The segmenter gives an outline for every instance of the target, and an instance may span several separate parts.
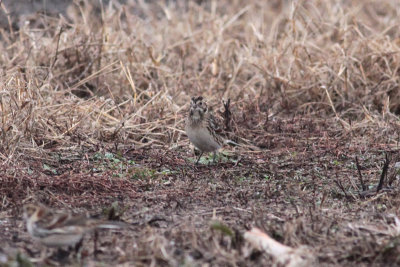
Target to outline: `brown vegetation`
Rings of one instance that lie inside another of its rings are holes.
[[[72,2],[64,15],[56,16],[40,13],[18,17],[8,16],[9,27],[0,30],[1,69],[0,114],[0,194],[1,198],[0,223],[0,257],[6,254],[11,262],[19,250],[24,256],[37,257],[39,252],[21,224],[21,204],[31,201],[40,201],[54,207],[84,209],[96,213],[116,202],[121,208],[120,218],[132,224],[135,230],[100,237],[100,255],[95,258],[88,244],[86,261],[117,262],[133,265],[164,265],[267,266],[271,264],[271,257],[255,250],[243,239],[243,233],[252,226],[256,226],[281,243],[291,247],[306,246],[316,257],[316,265],[371,265],[400,264],[398,243],[399,229],[398,167],[400,95],[400,30],[398,23],[400,4],[397,0],[369,1],[154,1],[127,1],[126,5],[112,2],[102,5],[84,0]],[[220,164],[192,166],[193,153],[182,128],[190,97],[201,94],[208,99],[215,112],[223,114],[221,99],[230,99],[230,136],[242,146],[220,155]],[[8,14],[6,3],[2,3],[2,12]]]

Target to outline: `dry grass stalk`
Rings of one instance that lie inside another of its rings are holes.
[[[236,134],[245,139],[246,134],[239,131],[245,126],[238,116],[254,105],[268,105],[269,114],[282,114],[296,112],[315,114],[322,113],[334,115],[347,131],[368,132],[371,128],[388,128],[388,133],[400,125],[396,115],[400,109],[400,96],[396,89],[400,85],[395,77],[400,63],[397,20],[395,1],[387,0],[381,6],[371,2],[350,1],[338,6],[332,2],[299,1],[289,4],[285,2],[250,2],[246,5],[221,1],[204,4],[177,2],[159,5],[145,2],[119,4],[113,2],[106,6],[100,6],[89,1],[71,5],[63,18],[28,16],[19,18],[20,28],[2,32],[2,93],[2,147],[7,158],[14,159],[36,149],[45,158],[50,148],[63,150],[73,147],[79,138],[81,147],[91,147],[95,144],[119,142],[124,148],[133,143],[136,147],[173,145],[174,149],[188,145],[182,134],[183,112],[191,95],[202,94],[218,105],[220,98],[230,98]],[[393,146],[396,140],[387,133]]]

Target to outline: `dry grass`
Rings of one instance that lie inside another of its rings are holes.
[[[398,232],[382,231],[382,226],[392,230],[392,220],[398,216],[395,162],[397,158],[400,121],[400,28],[398,23],[400,4],[397,0],[369,1],[165,1],[157,3],[143,1],[111,2],[103,5],[84,0],[72,3],[63,16],[49,16],[41,13],[9,18],[10,26],[0,30],[0,85],[1,134],[0,139],[2,210],[12,210],[29,196],[56,205],[74,195],[76,208],[90,202],[90,198],[105,198],[109,202],[122,197],[130,209],[141,209],[154,200],[146,214],[161,214],[175,216],[180,228],[171,222],[161,229],[143,228],[147,221],[141,217],[139,238],[133,251],[121,245],[127,254],[118,257],[133,264],[157,264],[208,263],[224,265],[268,264],[269,258],[245,252],[209,230],[210,211],[223,207],[239,207],[218,218],[240,232],[249,224],[258,224],[280,241],[291,246],[306,245],[313,248],[321,264],[383,264],[396,261]],[[189,97],[201,94],[207,98],[216,111],[222,106],[219,100],[230,98],[233,118],[230,135],[242,145],[237,163],[228,162],[211,168],[202,167],[195,169],[185,163],[191,152],[182,127]],[[371,186],[378,183],[383,151],[394,154],[388,171],[393,179],[390,191],[362,198],[354,157],[359,157],[365,183]],[[116,159],[103,159],[101,167],[93,155],[111,152],[124,164],[115,169]],[[129,178],[115,181],[111,177],[117,173]],[[48,191],[43,199],[37,195],[44,188]],[[176,199],[178,208],[170,208],[171,199]],[[2,3],[2,12],[8,12],[7,3]],[[199,227],[190,216],[199,216]],[[63,191],[69,184],[74,185],[71,190]],[[155,208],[161,203],[166,209]],[[130,167],[128,160],[136,161]],[[235,215],[241,225],[235,224]],[[242,178],[249,183],[237,182]],[[94,193],[84,195],[90,189]]]
[[[293,2],[269,1],[265,3],[206,1],[200,4],[180,2],[148,4],[141,1],[127,5],[111,4],[95,8],[87,1],[81,1],[81,5],[74,4],[66,11],[69,18],[58,19],[41,15],[34,16],[18,30],[2,31],[2,84],[1,101],[3,157],[12,160],[33,153],[45,157],[49,149],[73,150],[84,147],[92,147],[100,142],[116,142],[129,146],[164,146],[174,149],[187,144],[182,135],[183,112],[190,96],[198,94],[206,95],[215,105],[222,98],[231,98],[238,118],[250,108],[262,116],[279,114],[310,113],[319,116],[337,116],[347,130],[377,126],[387,128],[388,121],[398,126],[396,115],[400,111],[399,79],[399,31],[397,25],[397,1],[386,1],[382,4],[360,1],[350,1],[343,3],[303,1]]]

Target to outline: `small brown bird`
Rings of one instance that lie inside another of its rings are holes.
[[[106,229],[118,229],[124,227],[124,223],[96,220],[98,219],[92,219],[85,215],[72,215],[71,213],[55,212],[42,205],[27,204],[23,208],[23,217],[26,222],[27,230],[30,235],[44,245],[48,247],[56,247],[73,246],[80,242],[83,238],[84,234],[99,228]]]
[[[204,99],[201,95],[197,97],[192,97],[190,105],[190,109],[186,121],[185,131],[189,139],[197,149],[201,152],[195,164],[198,164],[199,161],[204,152],[213,152],[213,161],[215,162],[216,153],[224,144],[228,144],[238,145],[232,141],[224,139],[221,135],[222,130],[219,126],[212,113],[210,112]]]

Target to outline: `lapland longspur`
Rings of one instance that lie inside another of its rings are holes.
[[[197,97],[192,97],[189,112],[186,119],[186,123],[185,130],[188,137],[195,147],[200,150],[200,154],[195,164],[197,164],[204,152],[213,152],[213,161],[215,162],[216,153],[223,145],[229,143],[229,144],[238,145],[232,141],[224,139],[221,134],[222,130],[218,124],[215,118],[208,108],[207,104],[205,100],[201,95]]]
[[[124,227],[123,223],[93,219],[84,214],[78,215],[74,215],[70,213],[60,212],[55,212],[42,205],[27,204],[23,208],[23,217],[26,222],[27,232],[34,238],[47,247],[56,247],[58,248],[68,246],[73,246],[80,242],[83,238],[84,234],[100,228],[105,229],[116,229]]]

